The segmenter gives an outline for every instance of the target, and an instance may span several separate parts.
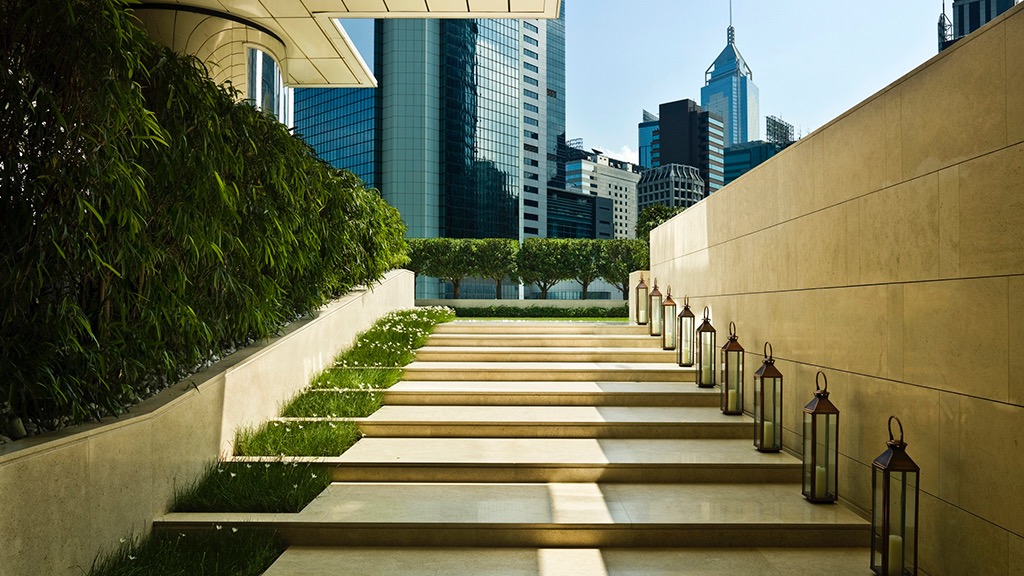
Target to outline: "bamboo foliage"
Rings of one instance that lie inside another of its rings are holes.
[[[334,170],[275,119],[239,101],[230,87],[214,85],[198,61],[152,45],[120,0],[5,0],[0,7],[0,169],[0,301],[4,302],[0,338],[0,401],[9,403],[8,411],[51,427],[122,412],[128,405],[232,348],[272,334],[291,319],[312,311],[355,285],[371,282],[405,261],[404,227],[397,212],[350,173]]]

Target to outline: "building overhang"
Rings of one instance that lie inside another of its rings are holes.
[[[188,46],[208,46],[203,50],[212,54],[226,43],[236,45],[228,52],[237,52],[244,46],[261,48],[273,55],[283,71],[285,84],[294,87],[377,87],[376,79],[337,19],[420,18],[506,18],[537,19],[558,17],[561,0],[169,0],[157,1],[143,0],[135,9],[150,31],[159,30],[160,40],[177,50],[194,53]],[[223,61],[227,56],[222,49],[216,61]],[[197,54],[206,63],[210,59]]]

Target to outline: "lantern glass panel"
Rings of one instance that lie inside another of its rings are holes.
[[[645,286],[638,286],[637,291],[637,323],[640,325],[644,325],[648,323],[649,289]]]
[[[674,349],[676,345],[675,314],[675,305],[666,305],[662,319],[663,325],[663,349],[668,350]]]
[[[687,367],[692,366],[694,362],[693,353],[695,325],[695,318],[691,315],[681,314],[679,317],[679,343],[678,364]]]
[[[713,387],[715,384],[715,359],[716,349],[714,332],[700,332],[700,372],[699,376],[700,378],[699,385],[703,387]]]
[[[730,413],[736,413],[742,411],[743,398],[743,355],[742,351],[727,351],[723,353],[723,365],[722,369],[723,375],[723,386],[725,386],[726,402],[723,410]]]
[[[651,314],[650,331],[650,335],[655,336],[660,335],[663,322],[663,310],[661,296],[656,295],[651,297],[650,302]]]
[[[768,450],[776,450],[781,449],[781,382],[780,378],[767,377],[762,379],[755,387],[755,444],[759,449]]]
[[[916,572],[916,531],[918,483],[918,472],[887,472],[875,466],[873,479],[874,501],[872,517],[872,570],[880,576],[914,576]]]

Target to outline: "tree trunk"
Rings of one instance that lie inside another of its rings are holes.
[[[582,292],[582,299],[587,301],[588,297],[588,289],[590,282],[582,282],[581,280]]]
[[[452,282],[453,286],[453,299],[459,299],[460,285],[460,281],[457,280]]]
[[[496,285],[496,299],[501,301],[502,297],[502,278],[497,278],[499,279],[495,279]]]
[[[541,286],[541,299],[546,300],[548,299],[548,291],[549,287]]]

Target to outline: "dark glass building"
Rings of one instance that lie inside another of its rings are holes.
[[[610,239],[614,237],[613,222],[613,202],[611,198],[553,188],[547,190],[548,201],[547,236],[551,238],[583,238]]]
[[[698,169],[708,195],[724,186],[724,126],[721,118],[699,106],[693,100],[685,99],[660,105],[657,126],[652,132],[651,150],[652,168],[672,164],[692,166]],[[640,123],[639,127],[642,136],[646,123]]]
[[[742,175],[775,155],[787,146],[765,141],[752,141],[725,148],[725,182],[728,184]]]
[[[504,237],[545,236],[548,183],[564,187],[565,163],[558,155],[565,146],[565,43],[564,13],[556,20],[480,19],[431,20],[397,19],[376,21],[373,57],[378,89],[301,89],[296,91],[295,127],[323,157],[337,167],[349,169],[379,189],[386,200],[400,211],[412,237]]]

